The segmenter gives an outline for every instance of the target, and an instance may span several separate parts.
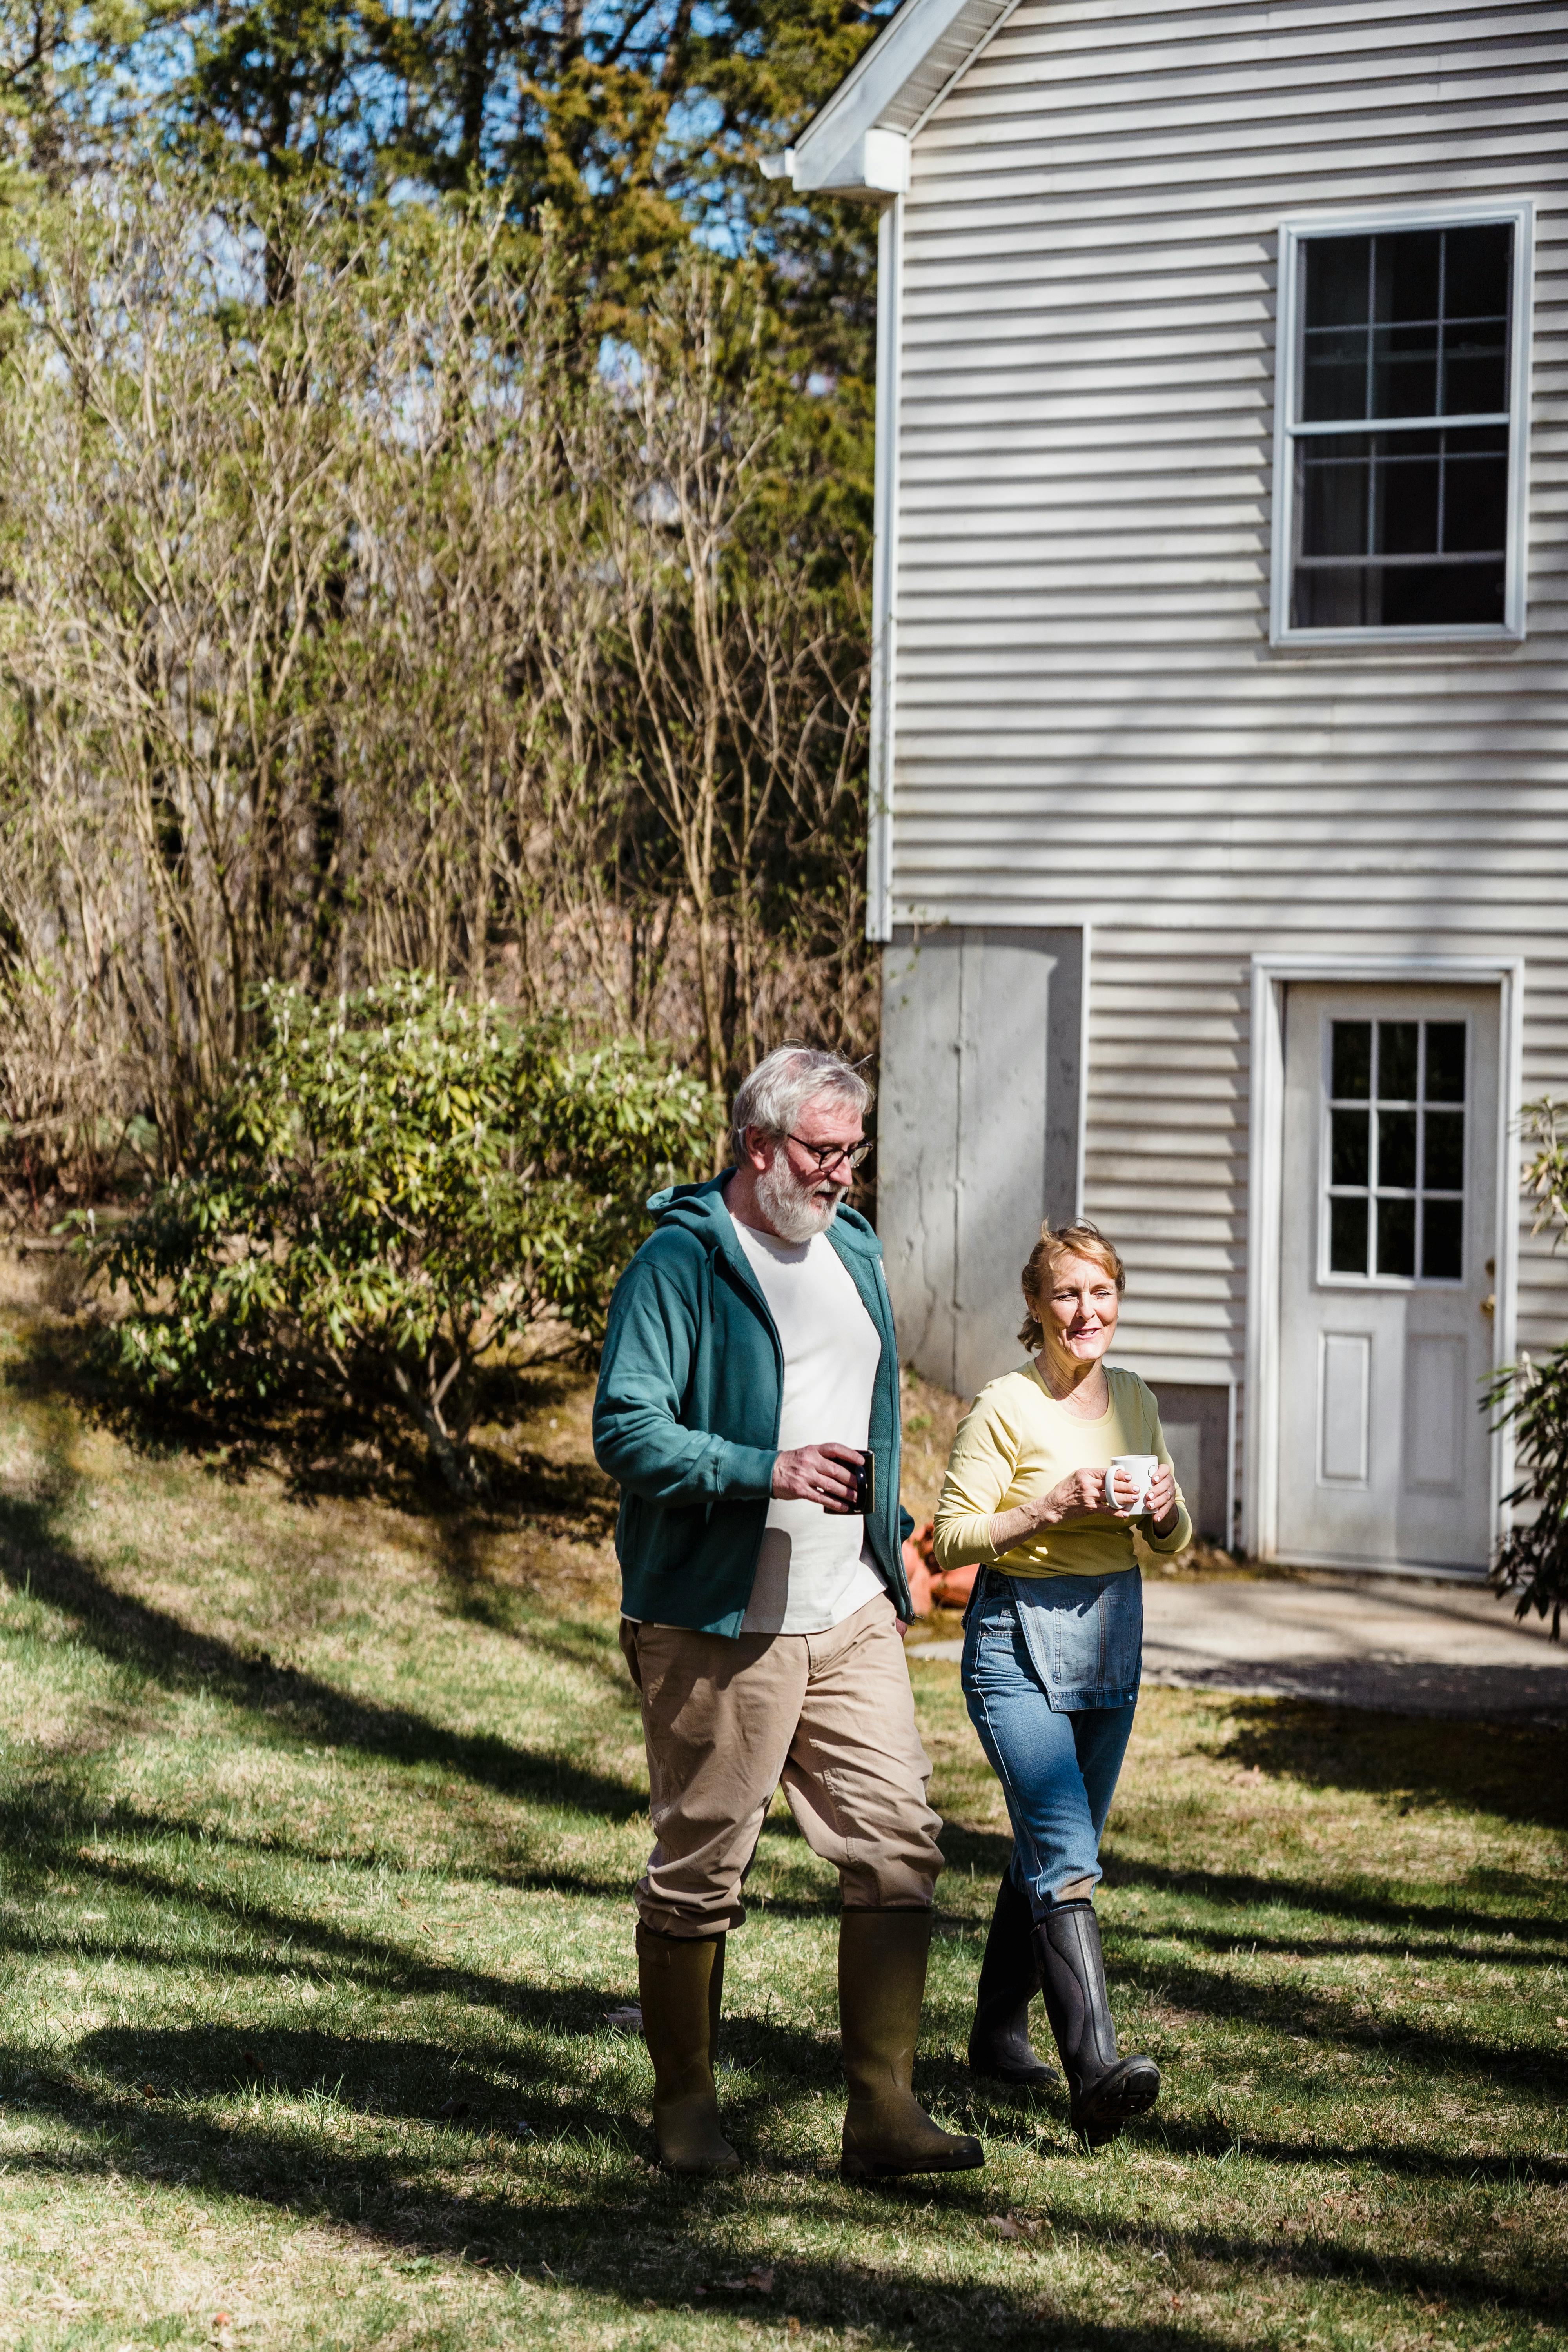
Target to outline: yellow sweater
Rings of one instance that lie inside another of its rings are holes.
[[[1107,1467],[1120,1454],[1154,1454],[1163,1465],[1170,1462],[1154,1394],[1141,1378],[1126,1369],[1107,1367],[1110,1409],[1096,1421],[1075,1416],[1049,1394],[1032,1361],[985,1384],[958,1428],[935,1516],[934,1544],[937,1561],[943,1571],[973,1563],[994,1564],[1013,1576],[1103,1575],[1134,1567],[1133,1525],[1152,1549],[1165,1556],[1178,1552],[1192,1541],[1192,1524],[1178,1487],[1178,1524],[1163,1539],[1152,1537],[1148,1522],[1100,1514],[1040,1530],[1003,1556],[990,1541],[989,1522],[995,1516],[1046,1493],[1077,1469]]]

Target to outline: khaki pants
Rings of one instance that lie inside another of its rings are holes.
[[[736,1639],[623,1619],[620,1642],[641,1697],[656,1844],[635,1897],[643,1924],[665,1936],[707,1936],[739,1926],[746,1915],[741,1894],[770,1801],[781,1780],[794,1817],[813,1851],[837,1866],[846,1909],[928,1906],[942,1862],[935,1842],[942,1824],[925,1800],[931,1769],[916,1729],[908,1671],[891,1601],[880,1594],[827,1633],[808,1635],[743,1633]]]

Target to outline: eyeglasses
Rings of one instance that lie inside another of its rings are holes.
[[[851,1147],[838,1144],[814,1145],[793,1134],[788,1134],[785,1139],[813,1156],[819,1172],[823,1172],[841,1160],[847,1162],[851,1171],[858,1170],[872,1149],[868,1140]]]

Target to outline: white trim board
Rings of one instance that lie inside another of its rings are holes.
[[[1252,958],[1246,1381],[1247,1439],[1243,1468],[1242,1544],[1247,1553],[1268,1560],[1276,1557],[1278,1528],[1280,1219],[1283,1179],[1284,1033],[1285,990],[1291,982],[1352,986],[1385,984],[1496,986],[1500,992],[1494,1348],[1497,1363],[1511,1362],[1516,1353],[1520,1181],[1518,1125],[1521,1087],[1524,961],[1519,958],[1260,954]],[[1503,1527],[1502,1497],[1513,1482],[1510,1434],[1504,1429],[1492,1433],[1490,1507],[1494,1530]]]
[[[866,937],[871,943],[889,944],[892,938],[892,804],[895,723],[897,529],[899,485],[899,408],[901,355],[901,307],[902,197],[895,195],[882,209],[879,222],[874,449],[874,519],[868,812]]]
[[[1074,1193],[1074,1217],[1081,1220],[1086,1213],[1085,1202],[1090,1058],[1090,997],[1093,937],[1093,924],[1086,919],[1081,927],[1078,1126]]]

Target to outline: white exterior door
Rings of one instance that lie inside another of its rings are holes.
[[[1492,1355],[1500,1004],[1497,990],[1445,986],[1419,989],[1290,984],[1286,999],[1281,1236],[1278,1557],[1305,1565],[1487,1567],[1492,1534],[1489,1422],[1479,1402]]]

